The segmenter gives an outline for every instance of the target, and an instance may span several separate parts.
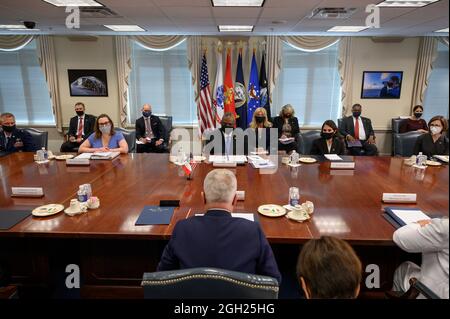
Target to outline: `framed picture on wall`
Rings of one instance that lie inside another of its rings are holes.
[[[106,70],[73,69],[68,69],[68,76],[69,82],[70,96],[81,96],[104,97],[108,97],[107,76]]]
[[[363,74],[361,95],[361,99],[398,99],[400,98],[403,75],[403,71],[364,71]]]

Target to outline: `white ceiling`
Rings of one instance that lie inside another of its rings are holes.
[[[382,0],[265,0],[263,8],[213,8],[210,0],[98,0],[104,5],[118,14],[118,17],[100,18],[81,18],[81,29],[66,29],[65,24],[66,17],[65,8],[56,7],[40,0],[0,0],[0,24],[19,24],[23,21],[35,21],[40,31],[32,33],[55,34],[87,34],[104,35],[119,34],[104,27],[103,24],[136,24],[147,30],[144,34],[185,34],[218,35],[217,24],[238,25],[255,25],[253,33],[233,33],[240,35],[278,35],[282,34],[299,35],[329,35],[326,30],[337,25],[365,25],[365,6],[372,3],[377,4]],[[380,8],[381,27],[377,29],[370,29],[357,33],[334,33],[330,35],[387,36],[408,36],[429,35],[436,30],[449,28],[449,0],[441,0],[422,8]],[[357,8],[356,12],[348,19],[344,20],[329,19],[325,20],[309,19],[308,15],[316,8],[321,7],[340,7]],[[3,30],[0,34],[17,33]]]

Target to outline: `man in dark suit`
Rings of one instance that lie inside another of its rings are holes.
[[[205,153],[212,155],[247,155],[248,153],[247,146],[248,136],[244,135],[244,133],[240,134],[234,129],[236,121],[234,114],[230,112],[226,112],[222,117],[221,124],[221,128],[207,134],[208,141],[205,147]],[[220,144],[216,143],[217,139],[220,139]]]
[[[9,153],[22,151],[27,152],[33,152],[37,150],[37,147],[34,143],[32,137],[30,133],[22,129],[17,129],[14,115],[10,113],[3,113],[1,116],[2,130],[0,133],[0,152],[4,153]]]
[[[347,142],[347,146],[349,150],[352,155],[362,155],[373,156],[378,154],[377,148],[375,144],[375,136],[373,128],[370,119],[361,116],[362,105],[358,104],[354,104],[352,107],[352,116],[346,117],[342,119],[341,127],[339,127],[339,131],[345,138]],[[358,146],[355,146],[354,147],[355,143],[362,144]],[[356,143],[359,141],[361,143]]]
[[[235,176],[231,171],[224,169],[215,169],[206,176],[203,187],[206,212],[205,216],[196,216],[177,222],[173,231],[171,239],[165,248],[158,267],[158,271],[203,267],[212,267],[253,274],[265,275],[275,278],[280,282],[281,276],[271,248],[258,223],[241,218],[235,218],[231,215],[236,199],[237,182]]]
[[[77,114],[77,116],[71,118],[70,121],[68,136],[68,140],[62,144],[60,148],[61,152],[76,152],[80,145],[94,132],[94,129],[96,118],[94,115],[85,114],[85,105],[81,102],[77,102],[75,105],[75,111]]]
[[[158,116],[152,115],[152,108],[150,104],[145,104],[142,109],[142,117],[138,118],[135,123],[136,139],[141,143],[137,145],[137,153],[160,153],[165,152],[164,141],[164,128]]]

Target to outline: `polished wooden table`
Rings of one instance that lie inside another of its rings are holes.
[[[100,198],[101,208],[71,218],[63,213],[44,218],[30,217],[8,230],[0,232],[0,242],[3,248],[0,257],[11,263],[15,280],[20,283],[46,285],[49,280],[52,260],[72,262],[81,264],[84,285],[83,296],[128,296],[133,289],[137,289],[143,271],[154,271],[165,244],[178,220],[203,212],[202,191],[204,177],[213,168],[211,164],[202,163],[195,169],[192,180],[187,180],[178,166],[168,162],[168,154],[135,154],[123,155],[112,161],[91,161],[90,167],[66,167],[65,162],[55,161],[42,165],[34,164],[32,154],[18,153],[0,158],[0,209],[30,209],[47,203],[59,203],[69,207],[70,198],[75,198],[79,184],[91,183],[94,195]],[[356,170],[330,170],[330,163],[325,161],[293,168],[281,164],[273,174],[264,174],[248,165],[230,169],[236,173],[239,190],[245,190],[245,200],[237,203],[234,211],[254,213],[261,204],[287,204],[290,186],[300,187],[301,201],[311,200],[315,206],[314,216],[309,222],[299,223],[283,217],[271,218],[259,215],[259,223],[276,253],[283,254],[285,247],[297,247],[309,239],[329,235],[348,240],[363,256],[370,246],[374,247],[366,263],[373,263],[372,256],[380,258],[388,251],[397,251],[392,241],[393,228],[382,216],[382,193],[417,193],[418,199],[416,206],[431,215],[448,215],[448,166],[428,167],[425,171],[404,165],[402,158],[380,157],[355,157]],[[179,199],[180,203],[169,225],[135,226],[137,218],[145,205],[158,205],[161,199]],[[37,199],[11,197],[11,186],[39,186],[44,188],[45,197]],[[123,288],[116,294],[111,294],[111,286]]]

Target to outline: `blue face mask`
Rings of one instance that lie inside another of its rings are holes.
[[[144,117],[150,117],[152,113],[151,111],[143,111],[142,114]]]

